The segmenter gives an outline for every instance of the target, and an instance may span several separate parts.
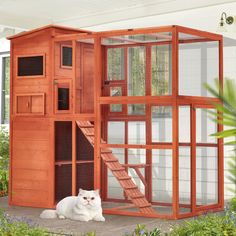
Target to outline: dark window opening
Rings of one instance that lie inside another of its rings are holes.
[[[32,56],[30,57],[18,57],[18,70],[17,75],[20,76],[40,76],[44,75],[44,60],[43,56]]]
[[[58,161],[71,161],[72,157],[72,122],[66,121],[59,121],[55,122],[55,160]]]
[[[71,67],[72,65],[72,47],[62,46],[62,66],[66,66]]]
[[[69,88],[58,88],[58,110],[69,110]]]

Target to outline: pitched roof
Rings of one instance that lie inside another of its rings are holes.
[[[51,25],[47,25],[42,27],[27,31],[22,32],[9,37],[6,39],[10,39],[9,40],[24,36],[34,33],[50,28],[54,28],[58,29],[74,31],[74,33],[91,33],[91,31],[80,29],[69,27],[62,26],[50,24]]]

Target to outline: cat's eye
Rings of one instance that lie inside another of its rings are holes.
[[[94,200],[96,198],[92,197],[91,200]]]
[[[83,197],[83,199],[87,200],[87,197]]]

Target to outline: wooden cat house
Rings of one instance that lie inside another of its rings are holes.
[[[58,201],[66,196],[78,194],[79,189],[100,189],[104,212],[110,214],[153,217],[172,219],[191,217],[207,211],[218,211],[224,208],[223,151],[222,140],[217,140],[209,135],[222,129],[221,125],[217,125],[207,116],[207,110],[214,110],[212,103],[217,101],[204,88],[203,83],[212,84],[217,77],[222,86],[223,77],[222,36],[211,33],[179,26],[172,26],[99,32],[90,32],[85,30],[49,25],[11,37],[11,71],[10,148],[11,152],[9,201],[10,205],[53,208]]]

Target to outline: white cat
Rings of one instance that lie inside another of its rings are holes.
[[[102,214],[101,199],[99,195],[99,190],[91,191],[87,191],[79,188],[79,192],[78,196],[70,196],[63,199],[56,205],[56,210],[45,210],[40,214],[40,218],[49,219],[55,218],[66,219],[76,220],[83,221],[95,220],[96,221],[105,221],[105,219]]]

